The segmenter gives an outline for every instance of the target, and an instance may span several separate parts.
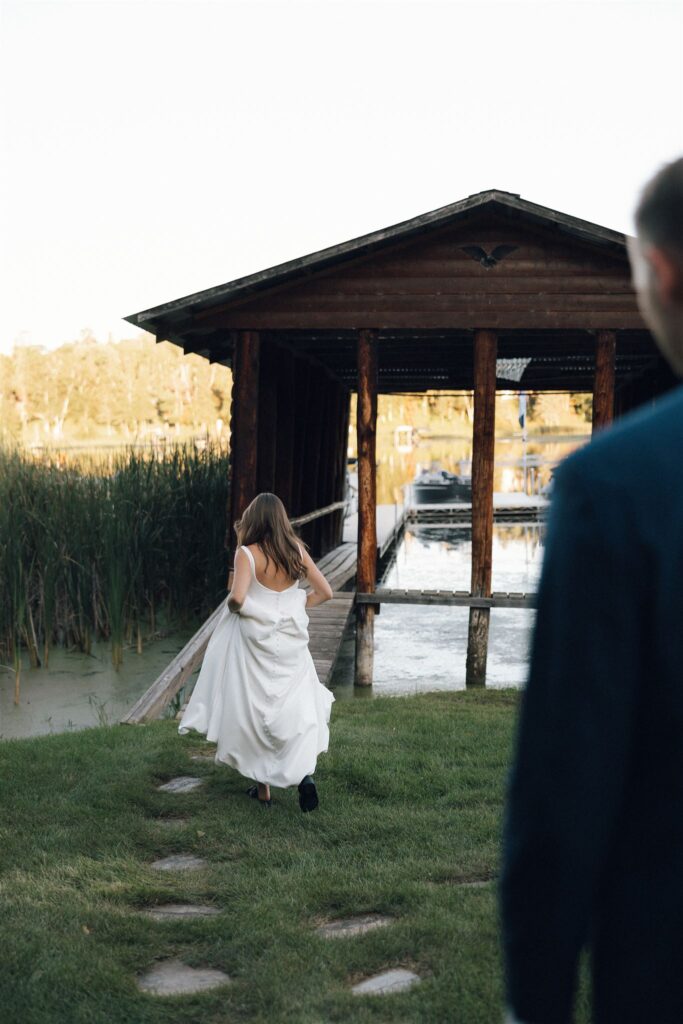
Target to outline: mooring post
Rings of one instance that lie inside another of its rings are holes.
[[[492,543],[493,529],[493,479],[495,436],[495,411],[497,336],[491,330],[476,330],[474,337],[474,414],[472,470],[472,557],[471,592],[473,596],[486,597],[491,595]],[[466,684],[468,686],[485,686],[490,612],[490,608],[470,608],[466,665]]]
[[[232,367],[233,377],[231,411],[231,435],[230,440],[231,462],[231,477],[229,519],[227,536],[229,556],[228,587],[231,583],[235,549],[234,523],[257,493],[258,407],[259,387],[260,337],[257,331],[241,330],[236,335]]]
[[[358,384],[357,417],[358,483],[358,526],[356,592],[374,592],[376,579],[377,546],[376,523],[376,426],[377,402],[377,330],[363,329],[358,332]],[[371,686],[373,681],[374,621],[375,610],[373,606],[356,604],[355,686]]]
[[[614,416],[615,376],[616,344],[616,332],[612,330],[599,330],[596,337],[594,390],[593,395],[592,430],[594,432],[611,424]]]

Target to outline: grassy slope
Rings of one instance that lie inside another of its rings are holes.
[[[361,1022],[493,1022],[500,1019],[502,992],[497,936],[495,883],[481,888],[458,887],[457,881],[492,876],[497,867],[501,807],[516,705],[515,693],[494,691],[339,703],[333,709],[332,750],[319,761],[320,810],[302,816],[294,791],[273,790],[276,805],[269,812],[244,797],[245,781],[229,768],[189,761],[189,754],[212,747],[195,734],[180,737],[172,720],[141,728],[119,726],[0,744],[0,843],[2,847],[0,902],[5,940],[0,963],[0,999],[7,1021],[18,1024],[177,1024]],[[191,965],[220,967],[234,978],[233,986],[194,996],[166,999],[139,994],[134,975],[166,956],[178,956]],[[347,985],[379,969],[412,966],[427,980],[411,992],[384,998],[351,996]],[[392,927],[351,939],[324,941],[312,933],[320,921],[367,910],[396,915]],[[158,902],[209,901],[224,909],[220,918],[157,923],[130,912]],[[178,852],[197,852],[212,862],[207,872],[167,875],[146,866],[156,857]],[[208,781],[203,789],[186,795],[159,793],[154,787],[177,774],[202,774]],[[190,815],[192,824],[168,831],[155,822],[155,816]]]

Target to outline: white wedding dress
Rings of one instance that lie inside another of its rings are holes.
[[[308,616],[306,610],[306,595],[297,582],[280,593],[258,582],[252,552],[243,546],[251,564],[252,579],[239,615],[228,611],[227,600],[210,639],[195,686],[177,730],[182,735],[192,729],[206,735],[206,739],[217,743],[216,760],[232,767],[249,779],[278,787],[298,785],[305,775],[314,773],[318,754],[328,750],[330,714],[334,696],[319,680],[308,646]]]

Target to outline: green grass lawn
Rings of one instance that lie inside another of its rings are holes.
[[[320,758],[316,775],[322,806],[312,814],[300,813],[296,790],[273,790],[274,806],[268,811],[244,795],[247,782],[227,767],[190,761],[190,754],[216,749],[194,733],[180,737],[172,719],[144,727],[116,726],[0,744],[0,908],[4,941],[0,961],[0,1007],[6,1024],[219,1024],[306,1024],[375,1022],[492,1024],[502,1018],[502,992],[495,881],[483,887],[461,886],[462,881],[493,878],[497,870],[502,803],[518,698],[511,690],[338,702],[333,708],[330,752]],[[168,956],[226,971],[234,981],[230,986],[192,996],[158,997],[138,992],[134,977]],[[350,984],[380,970],[401,965],[417,971],[425,981],[409,992],[381,997],[351,995]],[[355,937],[324,941],[313,933],[321,922],[363,912],[383,912],[396,918],[392,926]],[[222,910],[220,917],[155,922],[134,911],[164,902],[209,902]],[[210,860],[208,871],[167,873],[150,869],[151,860],[175,852],[193,852]],[[205,776],[205,787],[183,795],[158,792],[156,786],[179,774]],[[168,830],[157,818],[188,815],[191,824]]]

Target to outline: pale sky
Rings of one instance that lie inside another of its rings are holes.
[[[641,184],[663,163],[683,153],[683,3],[654,0],[544,0],[540,2],[433,0],[213,0],[3,0],[0,45],[2,128],[2,301],[0,305],[0,351],[9,352],[16,340],[53,347],[91,328],[101,341],[137,333],[121,317],[404,220],[491,187],[518,193],[526,199],[623,231],[632,231],[632,212]]]

